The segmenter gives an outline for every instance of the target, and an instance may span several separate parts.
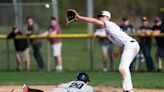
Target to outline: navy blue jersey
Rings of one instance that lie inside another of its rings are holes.
[[[151,37],[140,37],[140,45],[151,45]],[[138,29],[142,31],[147,31],[153,29],[149,26],[142,26]]]
[[[160,47],[164,47],[164,37],[155,37],[156,39],[157,45]],[[152,29],[154,32],[154,30],[158,30],[162,33],[164,33],[164,24],[162,24],[159,26],[154,25]]]
[[[127,33],[132,33],[132,34],[136,33],[135,28],[130,24],[128,25],[120,25],[120,27],[122,30],[123,31]]]

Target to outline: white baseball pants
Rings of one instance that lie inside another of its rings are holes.
[[[132,62],[136,56],[139,51],[140,47],[137,41],[132,41],[132,42],[130,41],[124,44],[123,53],[122,53],[120,62],[119,69],[121,71],[123,70],[124,71],[124,75],[122,76],[123,78],[122,87],[124,91],[130,90],[129,91],[133,89],[133,87],[132,83],[130,70],[129,68]]]

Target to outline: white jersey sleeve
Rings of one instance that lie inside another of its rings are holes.
[[[113,22],[109,21],[104,21],[105,27],[105,31],[108,37],[112,42],[114,44],[121,47],[127,42],[130,42],[131,40],[135,40],[124,32],[120,30],[122,29],[118,26],[118,25]]]
[[[94,35],[99,36],[106,36],[106,33],[104,28],[100,28],[102,29],[96,29],[96,30],[94,34]]]

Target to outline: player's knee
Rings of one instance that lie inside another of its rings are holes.
[[[122,74],[124,74],[128,69],[129,68],[123,67],[119,67],[119,72]]]
[[[123,68],[119,68],[119,72],[122,74],[124,71],[124,69]]]

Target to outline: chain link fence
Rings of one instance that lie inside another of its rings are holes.
[[[20,8],[19,13],[15,11],[14,4],[12,3],[0,3],[0,9],[1,13],[0,14],[1,18],[0,25],[0,34],[8,34],[11,30],[11,26],[15,25],[16,23],[16,19],[18,18],[22,32],[25,33],[26,28],[25,26],[27,17],[33,17],[39,26],[40,30],[40,33],[46,31],[49,25],[49,20],[53,15],[53,8],[51,3],[49,2],[43,3],[23,3],[17,6]],[[158,10],[161,6],[160,2],[156,2],[145,1],[142,2],[148,3],[144,6],[140,0],[138,0],[141,7],[139,8],[145,7],[152,6],[153,2],[156,7],[151,10],[155,13],[149,13],[151,12],[150,8],[147,8],[141,9],[142,11],[137,12],[137,3],[133,3],[138,1],[137,0],[133,1],[129,1],[129,3],[120,2],[120,0],[93,0],[94,2],[94,17],[102,10],[108,10],[112,11],[113,21],[115,21],[119,24],[122,16],[126,16],[130,17],[134,23],[134,24],[139,25],[135,17],[150,14],[149,16],[152,20],[154,16],[157,16],[161,14]],[[63,59],[63,63],[65,70],[74,70],[88,70],[90,67],[90,62],[89,64],[90,59],[88,51],[87,43],[87,39],[63,39],[63,47],[62,51]],[[87,7],[86,0],[58,0],[59,6],[58,4],[59,16],[59,24],[61,25],[63,30],[62,34],[69,33],[67,34],[74,33],[78,33],[80,34],[85,33],[89,33],[85,30],[87,30],[86,25],[85,23],[74,23],[69,26],[69,27],[65,25],[65,11],[70,8],[75,9],[82,15],[86,16],[87,11]],[[16,69],[17,65],[16,63],[15,52],[14,46],[12,40],[0,40],[0,59],[1,57],[0,64],[0,70],[12,70]],[[51,61],[50,65],[53,70],[54,64],[54,59],[48,50],[49,49],[50,49],[49,41],[47,39],[43,39],[42,53],[46,66],[48,66],[47,63],[49,59]],[[94,47],[94,65],[94,69],[101,69],[102,65],[101,64],[101,58],[100,51],[97,42]],[[30,50],[31,62],[31,68],[35,70],[36,68],[37,70],[37,64],[33,56],[32,50]],[[50,4],[50,8],[45,8],[46,3]],[[117,70],[117,62],[115,66]],[[154,50],[157,47],[153,47]],[[145,11],[147,11],[147,14],[144,12]],[[137,15],[139,13],[138,12],[141,14]],[[118,59],[115,60],[118,61]]]

